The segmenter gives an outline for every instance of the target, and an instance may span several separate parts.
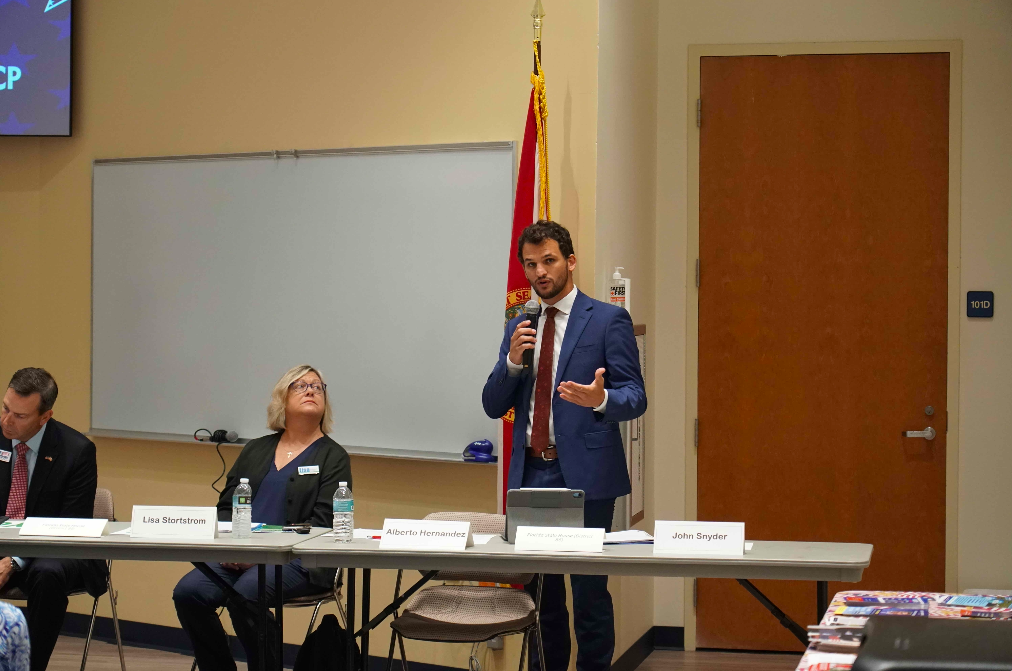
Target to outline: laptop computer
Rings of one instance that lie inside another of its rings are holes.
[[[584,507],[585,491],[557,488],[540,489],[530,488],[508,490],[506,500],[506,542],[515,543],[517,526],[567,527],[584,528]]]
[[[1012,667],[1012,621],[980,618],[955,619],[892,615],[871,617],[865,627],[864,638],[852,671],[1009,671]]]

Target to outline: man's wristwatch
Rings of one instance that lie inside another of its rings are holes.
[[[21,570],[21,568],[19,564],[13,560],[13,557],[9,557],[7,558],[10,563],[10,568],[12,572],[17,572]]]

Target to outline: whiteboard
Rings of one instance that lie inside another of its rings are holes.
[[[266,434],[266,409],[274,384],[288,368],[305,362],[322,370],[335,417],[332,437],[353,453],[455,460],[470,441],[496,438],[497,424],[482,413],[481,389],[495,363],[503,333],[506,278],[512,217],[514,145],[503,143],[96,161],[93,167],[93,260],[91,434],[188,441],[197,428],[236,430],[246,440]]]

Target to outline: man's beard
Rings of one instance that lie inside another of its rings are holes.
[[[570,275],[570,272],[567,268],[567,273],[562,282],[558,284],[555,284],[553,279],[553,288],[548,293],[542,294],[538,289],[536,283],[532,283],[532,287],[537,295],[543,300],[549,300],[554,298],[560,294],[563,289],[567,286]]]

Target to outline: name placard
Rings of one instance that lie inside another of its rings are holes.
[[[736,522],[668,521],[655,521],[653,554],[708,555],[743,556],[744,552],[744,523]]]
[[[473,545],[469,522],[429,520],[385,519],[379,549],[423,549],[461,551]]]
[[[108,521],[104,519],[60,518],[28,517],[21,526],[19,536],[84,537],[101,537],[105,531]]]
[[[605,530],[600,528],[547,527],[518,526],[516,531],[515,546],[515,552],[603,552],[603,547]]]
[[[191,540],[196,539],[217,539],[217,509],[213,507],[151,506],[138,506],[133,506],[130,533],[131,538],[171,538]]]

